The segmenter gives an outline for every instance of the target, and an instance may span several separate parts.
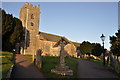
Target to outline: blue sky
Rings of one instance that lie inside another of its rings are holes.
[[[109,36],[115,35],[114,34],[116,31],[117,33],[118,25],[118,3],[116,2],[34,2],[36,3],[30,2],[32,4],[38,6],[36,5],[40,4],[41,11],[40,18],[40,31],[53,34],[64,36],[68,38],[68,39],[72,41],[79,42],[88,41],[94,43],[102,43],[100,37],[102,34],[102,33],[106,36],[105,41],[105,48],[109,49],[110,46],[109,41]],[[2,7],[7,13],[14,14],[12,15],[19,18],[19,14],[20,8],[26,3],[24,2],[4,2],[6,3],[2,3]]]

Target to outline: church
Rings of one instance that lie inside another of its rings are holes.
[[[35,54],[37,49],[41,49],[43,53],[42,52],[42,56],[59,56],[60,54],[60,46],[55,47],[55,44],[62,39],[63,39],[67,42],[70,43],[65,46],[65,51],[66,55],[67,55],[75,57],[77,56],[77,50],[80,46],[80,43],[74,42],[73,42],[69,40],[65,37],[52,34],[51,34],[44,32],[39,31],[40,21],[40,9],[39,5],[38,7],[31,5],[33,4],[25,3],[21,9],[20,10],[20,17],[19,17],[22,22],[23,27],[24,27],[25,34],[24,37],[25,35],[25,40],[23,42],[24,45],[22,46],[21,51],[22,54]]]

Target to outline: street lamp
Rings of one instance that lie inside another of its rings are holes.
[[[103,65],[105,65],[105,58],[104,47],[104,43],[105,37],[102,33],[102,36],[100,37],[102,41],[103,47]]]

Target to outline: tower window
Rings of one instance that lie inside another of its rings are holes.
[[[34,23],[31,22],[31,26],[34,26]]]
[[[32,13],[31,18],[32,19],[34,19],[34,15]]]

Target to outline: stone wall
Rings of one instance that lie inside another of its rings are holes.
[[[74,44],[68,44],[65,46],[65,50],[67,51],[67,55],[68,54],[71,56],[77,57],[76,50],[76,46],[75,48]]]
[[[58,52],[59,50],[58,46],[57,48],[53,48],[53,45],[57,42],[53,42],[44,40],[39,40],[39,46],[38,44],[39,49],[42,49],[43,51],[42,55],[44,56],[47,55],[45,56],[49,55],[47,56],[53,56],[57,55],[59,53],[56,54],[56,50]]]
[[[55,42],[43,40],[39,40],[39,49],[42,49],[43,51],[42,55],[44,56],[48,55],[49,56],[59,56],[60,54],[60,46],[56,47],[52,47],[57,43]],[[67,44],[65,47],[65,56],[69,55],[72,56],[76,57],[77,56],[76,51],[76,47],[72,44]]]

